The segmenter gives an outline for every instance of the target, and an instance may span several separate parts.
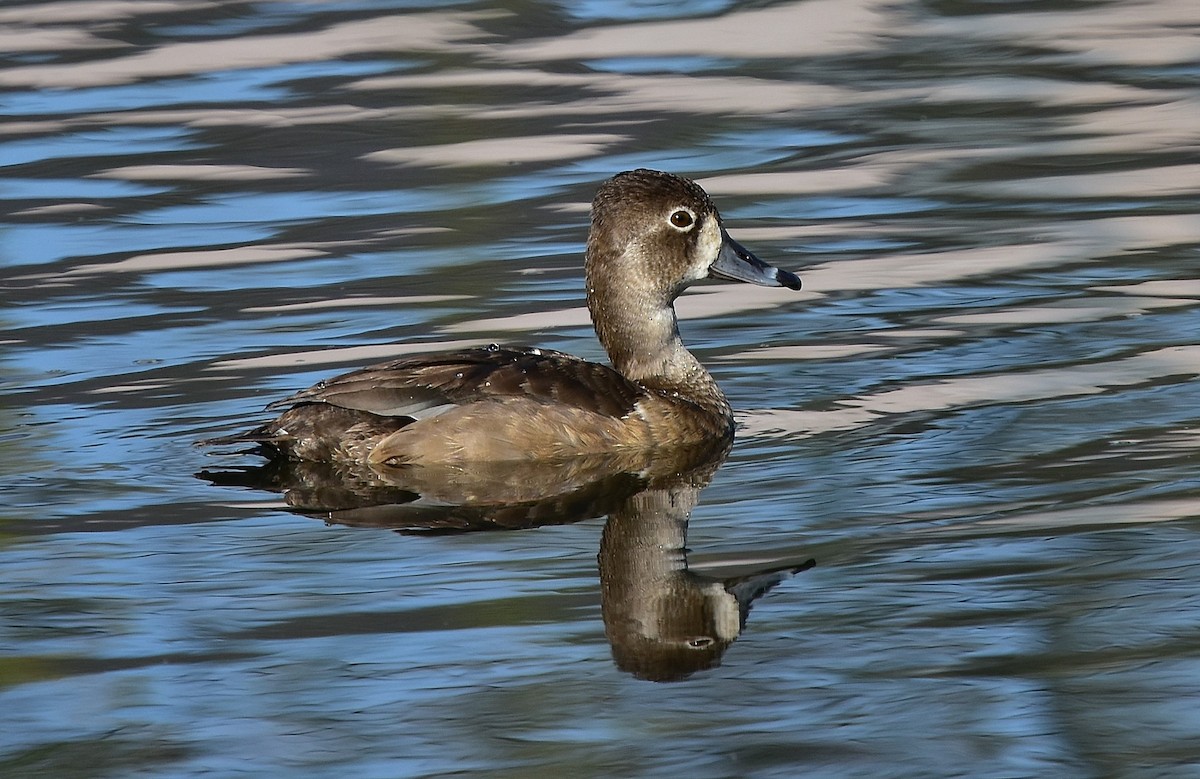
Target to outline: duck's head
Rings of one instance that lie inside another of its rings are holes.
[[[800,290],[801,282],[796,275],[763,262],[727,234],[715,205],[699,185],[685,178],[645,168],[621,173],[603,183],[594,198],[586,262],[589,296],[604,288],[625,289],[634,294],[640,292],[667,304],[692,283],[703,278],[718,278]]]

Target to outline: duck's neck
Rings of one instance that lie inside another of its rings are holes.
[[[615,273],[624,262],[605,262],[607,273],[595,273],[596,260],[589,251],[587,270],[587,303],[599,340],[607,352],[615,369],[626,377],[652,389],[684,399],[724,416],[730,414],[727,400],[711,375],[686,348],[681,340],[673,304],[674,296],[655,291],[653,283],[638,273]],[[632,267],[647,267],[637,262]]]

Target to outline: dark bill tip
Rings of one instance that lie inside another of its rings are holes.
[[[795,290],[801,289],[801,279],[791,272],[773,267],[763,261],[722,231],[724,241],[716,260],[710,268],[709,274],[711,277],[745,282],[765,286],[781,286]]]
[[[800,290],[802,287],[802,280],[794,273],[781,269],[776,269],[776,279],[781,286],[794,290]]]

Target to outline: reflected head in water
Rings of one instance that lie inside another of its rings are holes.
[[[587,304],[599,339],[612,360],[612,368],[548,349],[498,346],[408,357],[337,376],[267,407],[287,409],[276,419],[245,433],[205,443],[252,442],[270,457],[382,468],[520,460],[546,461],[672,446],[691,446],[732,439],[734,422],[730,405],[713,378],[681,342],[673,301],[690,284],[708,277],[800,289],[799,277],[766,264],[728,236],[715,205],[695,181],[656,171],[641,169],[622,173],[603,183],[594,199],[585,262]]]
[[[740,569],[728,577],[700,575],[688,569],[685,544],[688,519],[707,478],[701,483],[689,479],[631,496],[609,516],[604,529],[598,558],[602,587],[602,614],[614,659],[620,669],[650,681],[677,681],[718,665],[725,651],[742,631],[753,602],[789,576],[813,566],[814,560],[773,560]]]

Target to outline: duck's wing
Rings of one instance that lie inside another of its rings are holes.
[[[280,409],[305,404],[325,404],[387,417],[427,418],[468,403],[507,397],[520,397],[564,405],[619,418],[631,413],[646,390],[609,367],[556,351],[532,348],[491,346],[483,348],[410,356],[350,372],[322,382],[282,400],[270,404],[267,409]]]

